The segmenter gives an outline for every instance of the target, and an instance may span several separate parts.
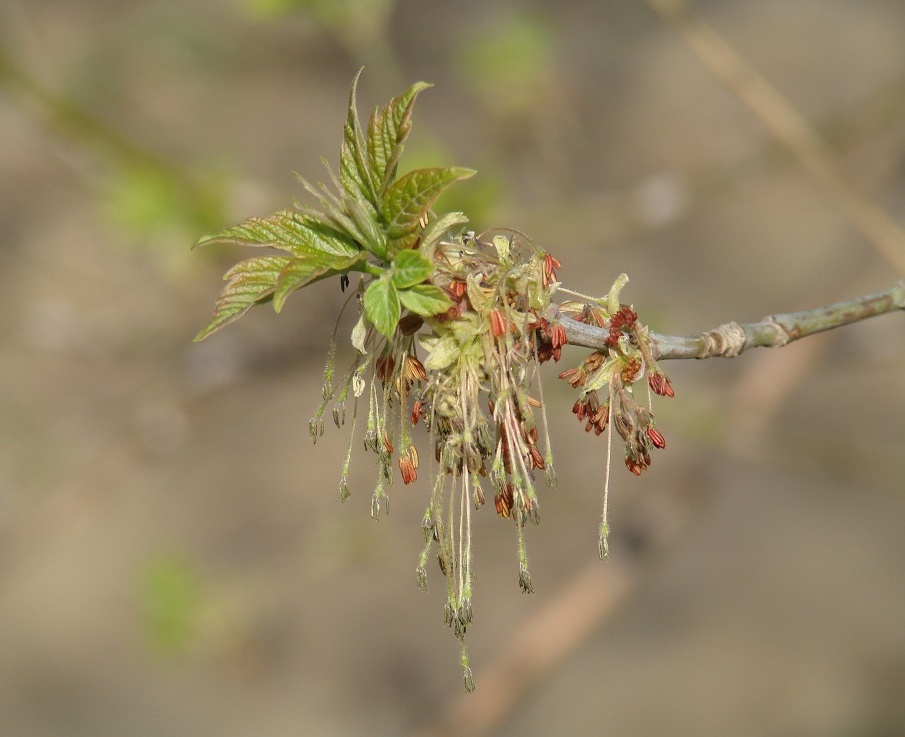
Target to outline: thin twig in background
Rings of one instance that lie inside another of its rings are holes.
[[[826,190],[848,220],[886,261],[901,273],[905,274],[905,233],[896,221],[880,207],[857,191],[834,167],[830,151],[805,118],[761,75],[752,67],[707,23],[687,10],[686,3],[680,0],[643,0],[673,28],[688,48],[716,78],[724,84],[765,126],[775,137],[786,145],[810,176]]]

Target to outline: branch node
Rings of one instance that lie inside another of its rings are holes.
[[[737,356],[746,348],[747,338],[745,330],[741,325],[733,321],[719,326],[717,329],[700,334],[704,344],[704,349],[698,358],[723,357],[731,358]]]
[[[790,342],[800,336],[792,334],[787,327],[780,322],[775,315],[770,315],[765,318],[763,322],[764,326],[768,328],[773,336],[771,347],[780,348],[785,346]]]

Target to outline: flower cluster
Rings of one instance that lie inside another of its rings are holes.
[[[558,360],[567,337],[561,325],[551,323],[545,316],[556,288],[557,259],[533,247],[521,233],[505,232],[479,237],[467,230],[455,238],[438,240],[425,254],[436,266],[429,282],[447,295],[452,306],[431,318],[404,312],[395,333],[388,339],[372,328],[354,340],[360,351],[343,384],[334,389],[332,357],[325,375],[324,401],[311,423],[315,439],[323,430],[322,417],[331,398],[334,402],[334,419],[339,426],[345,418],[344,404],[350,392],[357,398],[368,392],[368,414],[364,446],[377,457],[378,476],[372,499],[372,515],[376,518],[388,506],[387,487],[392,483],[394,456],[404,484],[417,480],[421,461],[410,434],[411,426],[423,425],[428,432],[431,452],[431,494],[422,521],[425,542],[416,571],[419,585],[426,589],[428,561],[434,551],[446,581],[447,599],[444,618],[462,644],[462,659],[468,686],[472,685],[463,638],[472,619],[472,580],[471,514],[492,495],[496,514],[515,523],[518,545],[519,585],[525,593],[533,590],[524,538],[524,525],[540,521],[536,474],[542,472],[548,485],[556,484],[537,366],[546,359]],[[348,477],[352,446],[350,442],[340,484],[342,498],[348,496]]]
[[[607,496],[608,492],[613,427],[623,442],[625,466],[636,476],[651,466],[652,449],[662,449],[666,446],[664,435],[655,427],[650,393],[645,407],[639,404],[634,395],[634,386],[646,375],[650,391],[662,396],[675,396],[669,381],[653,359],[647,328],[638,321],[638,316],[632,307],[618,302],[619,291],[627,280],[623,276],[615,283],[607,300],[584,299],[562,305],[562,312],[576,320],[609,331],[602,348],[587,355],[579,366],[564,370],[559,376],[580,392],[572,411],[587,432],[593,431],[598,437],[607,431],[607,465],[599,543],[600,557],[606,557],[608,550]],[[600,391],[606,395],[601,400]]]

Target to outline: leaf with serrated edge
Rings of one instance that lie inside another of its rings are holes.
[[[440,194],[455,181],[470,177],[476,172],[470,169],[455,167],[414,170],[403,176],[387,190],[383,204],[383,215],[387,224],[388,246],[388,253],[391,257],[403,249],[412,247],[416,240],[420,220]]]
[[[364,254],[357,254],[351,257],[335,257],[331,260],[327,261],[311,259],[292,259],[284,268],[279,275],[273,296],[275,312],[279,313],[289,295],[293,292],[316,281],[349,271],[357,264],[363,263]]]
[[[393,261],[391,273],[393,284],[399,289],[405,289],[421,283],[430,277],[434,270],[433,263],[427,258],[417,251],[411,250],[403,250],[398,253]]]
[[[347,197],[346,207],[356,227],[359,241],[365,249],[382,260],[387,260],[387,241],[385,233],[379,226],[376,212],[368,202],[361,198],[352,199]]]
[[[344,129],[344,139],[341,146],[339,178],[344,190],[353,197],[361,195],[378,208],[377,186],[380,184],[375,182],[366,159],[365,141],[358,117],[356,102],[357,83],[362,71],[361,68],[354,78],[350,93],[348,114]]]
[[[250,308],[268,299],[274,291],[279,274],[292,258],[281,256],[266,256],[243,260],[227,271],[223,278],[228,282],[217,298],[214,314],[210,321],[194,338],[196,342],[201,340],[245,314]]]
[[[444,291],[435,286],[427,284],[419,284],[410,288],[399,290],[399,298],[402,305],[409,310],[423,317],[430,317],[444,312],[454,305]]]
[[[422,91],[433,85],[419,81],[402,94],[392,100],[384,107],[373,114],[370,120],[367,139],[368,159],[375,181],[379,186],[379,190],[382,195],[395,178],[396,168],[403,149],[403,144],[412,127],[411,117],[416,97]]]
[[[391,339],[401,317],[401,308],[397,290],[388,277],[381,277],[371,282],[364,294],[364,305],[367,316],[381,334],[387,338]]]
[[[360,249],[352,239],[310,214],[292,210],[281,210],[267,216],[249,218],[239,224],[202,237],[196,242],[194,247],[227,244],[258,247],[271,247],[286,251],[298,257],[302,257],[314,254],[324,254],[348,257],[360,253]]]

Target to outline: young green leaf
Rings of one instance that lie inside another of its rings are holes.
[[[403,249],[409,248],[415,243],[420,220],[441,193],[455,181],[470,177],[476,172],[470,169],[455,167],[414,170],[403,176],[387,190],[383,204],[383,216],[387,224],[388,246],[388,253],[391,257]]]
[[[292,259],[279,274],[273,295],[274,309],[279,314],[288,297],[292,292],[316,281],[349,271],[364,261],[364,254],[360,253],[350,257],[335,256],[330,259]]]
[[[350,234],[369,252],[373,254],[383,261],[388,261],[387,239],[384,229],[379,226],[377,213],[369,203],[360,197],[355,199],[347,198],[345,206],[354,224],[354,229],[349,230]]]
[[[390,340],[398,324],[401,314],[401,308],[398,292],[387,274],[371,282],[364,294],[364,305],[366,314],[368,318],[382,335]]]
[[[264,217],[251,217],[239,224],[201,237],[192,247],[227,244],[257,247],[271,247],[286,251],[300,258],[319,254],[349,257],[362,251],[353,239],[310,214],[292,210],[281,210]]]
[[[418,94],[433,85],[423,82],[418,82],[401,95],[393,99],[384,107],[373,114],[370,120],[367,140],[368,160],[375,181],[379,186],[381,196],[392,183],[395,177],[398,161],[402,152],[403,144],[412,127],[411,118],[415,100]]]
[[[400,289],[405,289],[421,283],[432,275],[434,268],[433,263],[419,252],[407,249],[399,252],[394,259],[391,272],[393,285]]]
[[[283,256],[265,256],[245,260],[237,264],[227,271],[223,279],[229,282],[221,292],[216,301],[214,314],[210,321],[194,338],[196,342],[201,340],[245,314],[250,308],[270,298],[274,290],[281,271],[293,259]]]
[[[419,284],[410,288],[398,290],[399,298],[402,305],[407,309],[423,317],[430,317],[446,311],[453,305],[452,301],[443,290],[433,285],[425,284]]]
[[[375,208],[379,208],[378,190],[379,182],[375,182],[375,178],[366,159],[366,144],[359,121],[356,104],[357,83],[362,71],[361,69],[354,78],[350,94],[348,114],[344,129],[344,139],[341,146],[339,178],[345,192],[355,199],[360,195],[370,202]]]

